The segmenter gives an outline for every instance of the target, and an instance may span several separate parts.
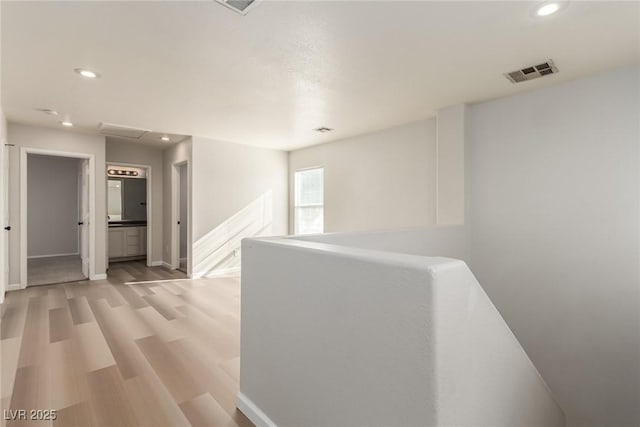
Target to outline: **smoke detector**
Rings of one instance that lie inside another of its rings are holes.
[[[259,0],[215,0],[219,3],[227,7],[242,15],[246,15],[248,13],[249,9],[253,7]]]
[[[312,130],[322,133],[329,132],[333,130],[332,128],[324,127],[319,127]]]
[[[512,71],[504,74],[507,79],[513,83],[518,83],[531,80],[548,75],[558,73],[558,68],[554,64],[552,60],[547,61],[536,65],[532,65],[519,70]]]

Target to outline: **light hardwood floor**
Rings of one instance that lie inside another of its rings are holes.
[[[6,409],[57,409],[56,421],[22,421],[2,420],[2,426],[154,426],[252,426],[251,422],[234,407],[239,381],[239,343],[240,283],[237,277],[189,280],[180,272],[170,272],[160,268],[148,268],[141,262],[113,263],[107,280],[78,282],[36,287],[8,293],[4,304],[0,335],[1,365],[0,400],[4,416]]]

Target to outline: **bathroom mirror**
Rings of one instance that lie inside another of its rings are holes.
[[[126,221],[147,221],[147,192],[146,179],[138,178],[116,178],[108,177],[108,214],[109,222]]]

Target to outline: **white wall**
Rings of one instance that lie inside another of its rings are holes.
[[[192,229],[194,253],[194,275],[214,274],[239,268],[240,257],[236,250],[240,248],[240,240],[245,237],[286,234],[288,221],[287,212],[287,152],[264,149],[197,137],[193,137],[192,192]]]
[[[465,204],[465,175],[464,171],[465,145],[466,109],[465,104],[461,104],[441,109],[437,114],[437,188],[436,192],[437,202],[436,223],[442,225],[448,225],[453,224],[460,225],[464,224]]]
[[[414,227],[428,227],[436,224],[436,122],[434,118],[377,132],[293,151],[289,154],[290,215],[292,219],[289,230],[293,234],[294,172],[299,169],[319,166],[324,167],[325,191],[325,210],[324,215],[326,232],[388,229]]]
[[[151,208],[149,212],[151,219],[151,227],[146,231],[151,234],[152,245],[151,250],[151,263],[160,263],[163,259],[163,253],[164,203],[165,203],[163,187],[164,183],[164,170],[163,151],[159,148],[142,145],[135,142],[106,137],[106,162],[126,164],[135,164],[151,166]]]
[[[472,106],[468,111],[469,138],[467,155],[472,247],[471,268],[550,386],[567,415],[570,426],[640,426],[640,69],[636,66],[512,97]]]
[[[79,194],[78,183],[80,168],[80,160],[75,158],[37,155],[28,155],[27,184],[28,188],[27,201],[28,213],[27,220],[29,225],[27,245],[28,257],[75,254],[79,254]]]
[[[291,239],[344,246],[381,251],[426,256],[439,256],[459,259],[468,262],[468,230],[462,226],[444,226],[428,229],[411,229],[387,231],[334,233],[311,235],[291,236],[287,238]]]
[[[241,357],[239,407],[258,426],[427,426],[564,427],[564,417],[538,373],[464,262],[445,258],[406,255],[289,239],[248,239],[243,242]],[[362,243],[359,235],[343,236],[346,246],[351,236]],[[444,249],[432,246],[435,253]]]
[[[55,129],[43,128],[14,123],[8,123],[8,141],[16,146],[10,149],[9,200],[12,231],[10,233],[9,249],[10,275],[9,284],[21,284],[20,271],[20,235],[21,231],[20,216],[20,147],[27,147],[95,155],[96,175],[95,190],[96,216],[97,220],[94,251],[95,257],[95,275],[104,275],[106,271],[106,234],[107,226],[106,203],[105,137]],[[21,281],[26,284],[26,277]]]
[[[178,144],[171,146],[163,151],[163,156],[164,184],[163,193],[164,206],[163,213],[163,257],[165,265],[177,268],[179,265],[173,265],[173,253],[174,247],[178,252],[175,257],[179,257],[179,246],[178,242],[174,242],[173,226],[174,220],[177,221],[177,214],[174,219],[173,208],[173,202],[178,203],[177,197],[179,193],[173,187],[174,174],[177,173],[174,169],[174,165],[186,162],[189,164],[188,173],[188,178],[191,182],[192,148],[192,138],[188,139]],[[188,207],[192,205],[192,190],[190,185],[187,200]],[[188,271],[191,272],[191,259],[188,260]],[[191,236],[188,236],[188,243],[191,244]],[[191,223],[192,219],[190,216],[187,221]],[[191,216],[193,211],[189,209]]]

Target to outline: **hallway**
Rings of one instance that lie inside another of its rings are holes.
[[[2,421],[2,425],[75,426],[99,425],[122,426],[249,426],[253,425],[234,407],[239,380],[239,333],[240,285],[238,277],[190,280],[180,272],[171,272],[158,267],[148,269],[143,262],[112,263],[107,280],[78,282],[36,287],[9,293],[3,308],[0,348],[3,362],[1,397],[2,409],[57,409],[57,419],[52,421]]]

